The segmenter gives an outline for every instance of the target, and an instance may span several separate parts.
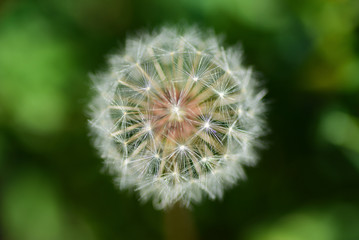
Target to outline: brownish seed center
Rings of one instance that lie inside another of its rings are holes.
[[[168,137],[177,142],[187,139],[196,131],[196,126],[198,125],[196,119],[200,114],[200,110],[198,104],[196,100],[191,98],[188,94],[183,94],[178,91],[165,91],[164,97],[157,99],[153,102],[151,114],[152,121],[153,131],[156,136]]]

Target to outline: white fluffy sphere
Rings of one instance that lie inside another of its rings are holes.
[[[94,76],[96,93],[91,105],[92,113],[91,125],[95,139],[95,143],[105,160],[105,164],[115,176],[120,187],[136,189],[144,200],[152,198],[156,207],[161,209],[170,206],[178,201],[187,206],[192,202],[199,202],[205,192],[210,198],[222,197],[224,189],[244,177],[242,166],[255,164],[257,158],[253,147],[258,144],[258,138],[265,132],[263,119],[264,105],[262,99],[265,94],[265,90],[259,90],[251,70],[241,64],[241,53],[238,48],[224,49],[215,35],[211,33],[203,33],[195,28],[183,31],[171,28],[164,28],[157,32],[128,40],[124,50],[110,58],[110,66],[107,72]]]

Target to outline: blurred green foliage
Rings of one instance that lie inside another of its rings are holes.
[[[225,35],[227,45],[241,43],[247,65],[253,66],[269,91],[267,98],[270,110],[268,116],[271,133],[265,138],[268,148],[261,153],[262,159],[258,166],[247,170],[248,180],[228,191],[222,201],[206,201],[193,207],[193,215],[201,239],[288,240],[359,240],[359,1],[355,0],[180,0],[176,1],[160,0],[102,0],[57,1],[53,0],[7,0],[0,2],[0,203],[1,222],[0,238],[8,240],[85,239],[164,239],[163,213],[153,209],[150,203],[140,204],[135,193],[121,192],[114,187],[111,177],[101,171],[102,164],[88,137],[86,110],[91,93],[88,74],[106,68],[106,56],[124,44],[125,37],[142,29],[153,29],[164,24],[197,24],[204,28],[214,28],[217,33]]]

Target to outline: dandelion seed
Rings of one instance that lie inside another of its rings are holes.
[[[186,146],[182,145],[178,148],[182,151],[183,151],[187,149]]]
[[[265,133],[263,96],[264,92],[256,89],[257,81],[252,75],[252,71],[241,64],[241,52],[237,49],[226,50],[212,33],[203,33],[197,29],[191,29],[182,32],[175,29],[163,28],[160,32],[146,35],[138,39],[132,39],[122,53],[111,57],[109,71],[94,77],[96,94],[92,102],[92,114],[91,125],[96,145],[105,159],[105,163],[121,188],[132,188],[140,193],[141,199],[146,200],[152,199],[156,207],[161,209],[169,207],[178,201],[187,206],[194,202],[200,202],[204,194],[212,199],[222,197],[224,190],[234,184],[244,176],[242,171],[243,165],[255,165],[257,157],[253,147],[258,146],[258,138]]]
[[[173,106],[172,109],[173,112],[177,114],[178,114],[179,110],[180,109],[176,106]]]
[[[145,128],[146,130],[146,131],[150,132],[152,129],[150,124],[147,124]]]

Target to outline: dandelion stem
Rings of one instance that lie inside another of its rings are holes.
[[[184,240],[182,239],[191,240],[198,240],[198,235],[192,214],[188,209],[183,207],[178,203],[177,203],[169,209],[165,211],[164,216],[164,231],[166,240]]]

